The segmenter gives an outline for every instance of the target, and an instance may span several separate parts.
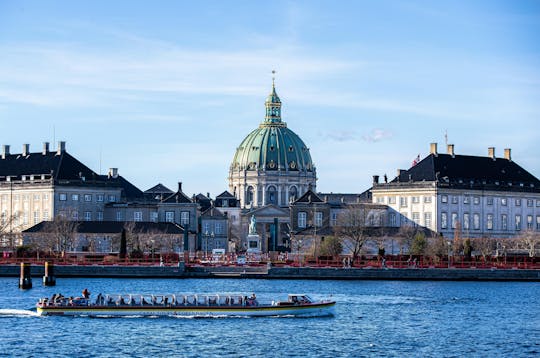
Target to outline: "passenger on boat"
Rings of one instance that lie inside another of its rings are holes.
[[[96,305],[103,305],[104,301],[104,298],[101,293],[99,293],[96,298]]]
[[[82,297],[86,299],[88,299],[90,297],[90,293],[88,289],[86,287],[82,292]]]

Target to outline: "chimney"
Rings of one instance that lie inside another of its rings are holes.
[[[2,159],[6,159],[6,155],[7,157],[10,153],[10,146],[8,145],[3,145],[2,148]]]
[[[437,156],[437,143],[430,143],[430,154],[435,154],[433,155]]]
[[[42,154],[44,155],[48,154],[49,150],[49,142],[44,142],[43,145],[43,149]]]
[[[182,192],[182,182],[178,182],[178,192]]]
[[[398,169],[397,172],[397,176],[400,177],[402,173],[403,173],[407,170],[402,169]]]
[[[513,160],[511,158],[511,149],[509,148],[505,148],[504,151],[504,158],[508,160],[509,161]]]
[[[22,156],[26,156],[30,154],[30,145],[28,144],[23,144],[22,155]]]
[[[59,141],[58,144],[57,151],[57,155],[59,155],[63,152],[65,152],[65,146],[66,142],[64,141]]]
[[[488,147],[488,157],[492,158],[494,160],[496,159],[495,154],[495,147]]]
[[[110,168],[109,171],[108,176],[113,178],[117,178],[118,176],[118,168]]]
[[[451,155],[453,159],[455,157],[454,146],[454,144],[448,144],[447,147],[447,154]]]
[[[375,185],[379,183],[379,175],[373,175],[373,185]]]

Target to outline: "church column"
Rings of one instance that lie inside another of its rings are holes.
[[[277,205],[280,206],[282,205],[281,198],[281,196],[282,186],[279,184],[276,185],[277,189],[276,188],[277,192]]]
[[[267,189],[265,185],[260,186],[262,187],[262,205],[263,207],[266,203],[266,193]]]

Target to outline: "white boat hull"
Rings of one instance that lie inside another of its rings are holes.
[[[279,306],[271,305],[263,305],[254,307],[238,306],[171,306],[167,307],[159,306],[82,306],[67,307],[65,306],[57,307],[53,306],[37,307],[37,311],[39,315],[50,316],[54,315],[71,316],[101,316],[105,317],[128,316],[174,316],[197,317],[223,317],[230,316],[235,317],[246,316],[250,317],[273,316],[306,316],[310,317],[321,316],[330,316],[334,314],[334,308],[335,302],[321,302],[302,305]]]

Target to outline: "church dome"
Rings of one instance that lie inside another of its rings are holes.
[[[231,166],[231,171],[261,171],[314,172],[315,170],[308,147],[306,145],[298,135],[288,128],[286,123],[281,121],[281,102],[275,90],[275,86],[273,84],[272,91],[265,101],[266,111],[265,120],[241,142],[235,153]]]

